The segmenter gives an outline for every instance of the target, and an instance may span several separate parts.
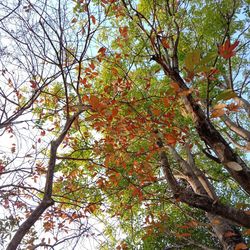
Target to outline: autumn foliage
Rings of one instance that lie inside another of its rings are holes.
[[[248,57],[249,45],[247,1],[153,1],[149,0],[131,1],[120,0],[31,2],[27,0],[21,2],[2,4],[0,28],[3,35],[0,39],[1,65],[0,101],[2,106],[0,110],[1,147],[0,164],[0,197],[1,201],[0,246],[4,249],[60,249],[66,247],[74,249],[115,249],[119,250],[138,249],[248,249],[250,232],[249,196],[250,192],[250,177],[248,152],[250,148],[250,136],[248,120],[250,114]]]

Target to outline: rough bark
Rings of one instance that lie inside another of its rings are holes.
[[[189,112],[193,114],[196,129],[201,139],[207,144],[208,144],[217,156],[220,161],[228,171],[231,175],[248,194],[250,194],[250,170],[247,166],[245,162],[236,154],[227,142],[206,116],[204,112],[201,108],[199,104],[194,100],[190,93],[187,97],[184,97],[184,102],[186,107]],[[183,80],[177,72],[169,70],[166,65],[162,60],[158,59],[157,62],[161,64],[166,74],[179,85],[180,89],[185,90],[189,90]],[[237,167],[236,171],[232,165]]]
[[[214,200],[207,196],[201,195],[186,191],[187,190],[181,190],[183,191],[178,194],[176,193],[175,197],[181,201],[193,207],[195,207],[201,209],[205,211],[213,214],[218,215],[231,221],[239,225],[249,228],[250,226],[250,216],[246,213],[244,211],[235,209],[223,204],[218,201],[214,201]]]
[[[161,161],[161,165],[165,177],[176,199],[177,199],[193,207],[198,208],[205,211],[215,215],[218,215],[236,224],[246,227],[250,227],[250,215],[241,210],[238,210],[230,207],[219,202],[218,200],[216,201],[207,195],[200,195],[193,192],[188,191],[184,189],[179,186],[177,181],[171,171],[166,152],[162,150],[160,155]]]
[[[187,177],[186,179],[193,190],[197,194],[203,195],[207,195],[215,201],[219,199],[216,195],[215,191],[211,184],[203,173],[198,168],[195,164],[194,158],[189,147],[186,145],[187,157],[187,162],[182,158],[172,146],[170,148],[175,159],[182,167],[183,171],[187,173]],[[215,233],[222,245],[224,250],[234,250],[236,245],[240,243],[245,243],[240,233],[225,219],[220,216],[209,213],[206,212],[206,216],[210,222],[211,225]]]
[[[245,243],[243,239],[239,231],[234,227],[228,223],[225,219],[219,216],[211,214],[212,213],[206,213],[206,216],[209,220],[211,224],[216,235],[220,241],[222,245],[224,250],[235,250],[236,245],[240,243],[246,244]]]
[[[250,132],[242,127],[238,125],[225,115],[222,116],[224,122],[230,130],[234,132],[238,135],[242,137],[244,139],[248,141],[250,141]]]

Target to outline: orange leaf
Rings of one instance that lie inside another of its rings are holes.
[[[161,41],[162,44],[165,49],[166,47],[166,49],[170,48],[169,43],[168,43],[166,38],[162,38]]]
[[[98,97],[94,96],[90,96],[89,100],[89,104],[91,105],[93,109],[97,109],[99,107],[100,101]]]
[[[101,47],[98,51],[98,54],[101,54],[103,57],[105,55],[106,49],[105,47]]]
[[[117,69],[113,67],[111,70],[113,75],[117,75],[118,74],[118,70]]]
[[[122,37],[127,38],[128,34],[128,27],[126,26],[124,27],[119,27],[119,31]]]
[[[80,82],[81,83],[85,85],[87,83],[87,79],[85,78],[82,79],[81,77]]]
[[[247,250],[248,249],[247,245],[243,243],[240,243],[235,246],[235,250]]]
[[[232,104],[228,104],[226,107],[228,110],[237,112],[239,108],[239,105],[235,103],[230,103]]]
[[[248,229],[244,231],[243,234],[246,235],[250,236],[250,229]]]
[[[243,212],[246,213],[248,215],[250,215],[250,210],[246,211]]]
[[[165,107],[169,107],[170,104],[169,99],[170,98],[165,97],[164,96],[163,101]]]
[[[173,88],[175,92],[178,92],[180,89],[179,85],[175,82],[171,82],[170,84],[172,88]]]
[[[95,66],[93,62],[92,61],[89,65],[89,66],[93,71],[95,68]]]
[[[173,144],[171,145],[176,144],[176,140],[177,141],[176,137],[175,137],[171,134],[165,134],[164,136],[167,141],[168,144]]]
[[[93,24],[95,25],[96,23],[96,19],[94,15],[91,15],[90,17],[91,19]]]
[[[229,39],[227,39],[225,43],[222,45],[220,45],[218,49],[219,49],[219,55],[226,59],[228,59],[235,55],[237,53],[233,50],[239,45],[239,41],[236,41],[232,44],[231,44]]]
[[[153,109],[152,112],[155,116],[159,116],[161,114],[161,110],[157,109]]]
[[[221,220],[217,219],[213,219],[212,222],[213,225],[217,225],[221,224]]]
[[[225,110],[223,109],[217,109],[213,111],[212,112],[211,117],[214,118],[219,117],[225,114]]]

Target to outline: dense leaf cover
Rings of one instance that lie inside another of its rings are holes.
[[[239,250],[248,249],[250,238],[250,171],[248,166],[250,145],[249,60],[249,26],[250,12],[248,0],[139,0],[97,0],[15,1],[1,4],[0,21],[1,36],[0,40],[1,66],[0,99],[1,103],[0,124],[2,144],[0,158],[0,197],[1,201],[0,244],[3,249],[100,249],[104,250],[153,249],[222,249]]]

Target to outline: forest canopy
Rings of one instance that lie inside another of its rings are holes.
[[[245,250],[250,248],[250,171],[249,166],[250,134],[249,70],[250,40],[250,0],[53,0],[13,0],[8,2],[0,1],[0,175],[0,248],[9,250],[22,249],[68,249],[133,250],[202,249]]]

